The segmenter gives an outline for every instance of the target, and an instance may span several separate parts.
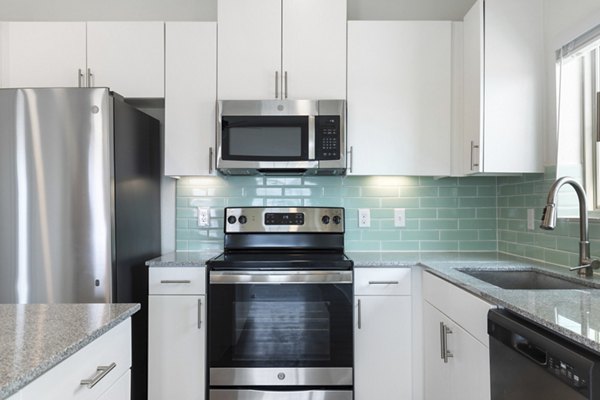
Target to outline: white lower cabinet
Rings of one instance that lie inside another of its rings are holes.
[[[10,399],[29,400],[64,400],[68,399],[87,400],[130,400],[131,336],[131,320],[127,319],[35,380]],[[86,385],[82,384],[82,380],[94,380],[98,383]]]
[[[428,273],[423,274],[423,288],[424,302],[423,306],[424,364],[424,400],[485,400],[490,398],[489,344],[486,331],[487,311],[494,306],[443,280]]]
[[[205,396],[206,312],[206,307],[203,268],[150,268],[149,310],[149,337],[148,400],[203,400]]]
[[[355,339],[355,400],[412,400],[412,387],[411,292],[411,268],[361,268],[355,270],[355,325],[354,329]]]

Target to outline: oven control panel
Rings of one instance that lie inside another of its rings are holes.
[[[225,233],[265,233],[274,232],[305,233],[344,233],[344,208],[303,207],[247,207],[233,208],[225,208]]]

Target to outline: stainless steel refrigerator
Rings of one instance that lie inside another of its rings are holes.
[[[138,390],[135,375],[141,373],[139,357],[147,342],[147,272],[143,262],[160,254],[160,122],[128,104],[121,96],[102,88],[20,88],[16,89],[0,89],[0,303],[62,303],[135,302],[142,303],[142,312],[133,319],[134,390]]]

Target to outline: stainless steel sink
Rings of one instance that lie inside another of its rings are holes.
[[[506,289],[521,289],[530,290],[551,289],[555,290],[582,289],[594,289],[600,286],[598,283],[590,282],[576,282],[538,270],[489,270],[459,269],[458,270],[475,278],[499,287]]]

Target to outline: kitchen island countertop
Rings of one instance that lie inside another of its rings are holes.
[[[15,393],[28,384],[132,315],[140,309],[140,304],[0,304],[0,400]]]

